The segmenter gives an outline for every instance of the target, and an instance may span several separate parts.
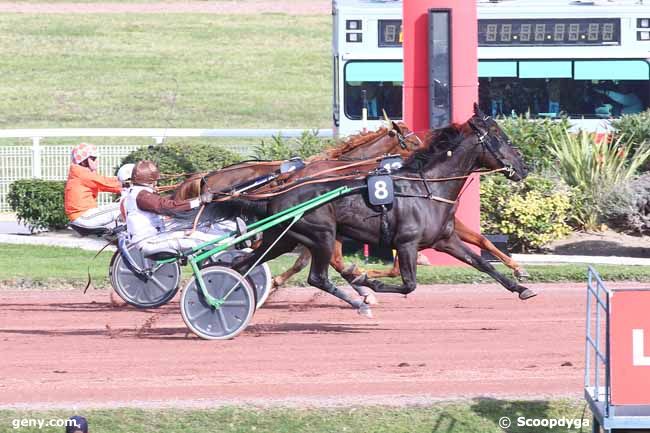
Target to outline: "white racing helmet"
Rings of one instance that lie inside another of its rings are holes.
[[[117,177],[118,179],[123,185],[131,182],[132,173],[135,166],[135,164],[131,163],[124,165],[120,167],[117,173]]]

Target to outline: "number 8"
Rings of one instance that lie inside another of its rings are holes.
[[[374,190],[374,194],[377,199],[382,200],[387,198],[388,194],[387,185],[385,181],[378,181],[375,183]]]

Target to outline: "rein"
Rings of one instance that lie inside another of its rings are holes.
[[[365,179],[366,176],[359,173],[353,173],[355,174],[337,176],[323,179],[314,179],[294,184],[288,188],[277,191],[274,191],[266,193],[248,194],[244,193],[240,194],[228,194],[228,196],[213,200],[216,202],[222,202],[234,198],[241,197],[247,199],[263,199],[283,194],[302,186],[312,184],[316,184],[332,182],[344,180],[360,180]]]
[[[412,177],[405,176],[391,175],[392,178],[398,180],[418,181],[423,182],[443,182],[447,181],[460,180],[469,178],[472,174],[487,175],[504,171],[509,171],[509,168],[503,167],[498,169],[486,170],[482,169],[473,171],[470,174],[461,176],[438,178],[434,178]]]

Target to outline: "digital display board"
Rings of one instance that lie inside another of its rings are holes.
[[[620,45],[620,18],[594,18],[590,19],[479,19],[478,38],[479,46],[523,46],[550,45],[554,46],[563,45]]]
[[[402,20],[378,20],[378,47],[402,47]]]

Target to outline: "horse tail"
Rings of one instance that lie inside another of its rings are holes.
[[[261,218],[268,216],[268,200],[256,200],[256,201],[241,199],[232,199],[225,202],[230,206],[232,206],[232,209],[236,209],[239,213],[246,215],[250,215]]]

